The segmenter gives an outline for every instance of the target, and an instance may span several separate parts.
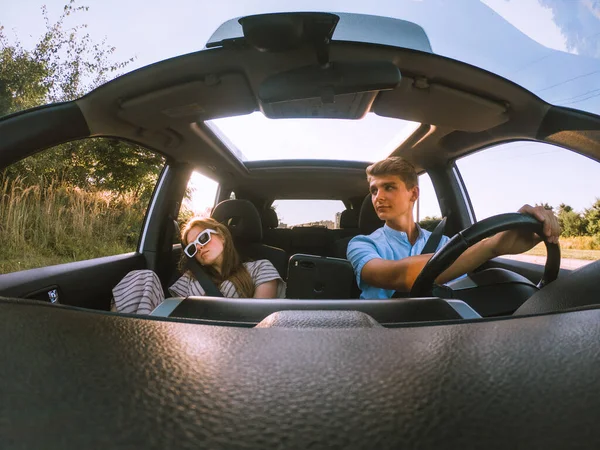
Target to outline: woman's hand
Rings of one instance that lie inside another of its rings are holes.
[[[512,230],[503,232],[497,234],[491,238],[493,251],[496,256],[507,254],[518,254],[528,251],[540,242],[542,238],[536,234],[523,230]],[[517,212],[530,215],[535,218],[543,224],[543,233],[548,242],[558,244],[560,233],[560,227],[557,219],[551,210],[547,210],[542,206],[533,207],[529,205],[525,205]]]

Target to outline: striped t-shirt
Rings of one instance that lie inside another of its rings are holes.
[[[113,299],[110,310],[123,313],[142,314],[150,314],[158,305],[164,301],[164,294],[158,277],[152,270],[136,270],[128,273],[113,289]],[[269,281],[277,280],[277,298],[285,298],[285,283],[269,260],[259,260],[244,263],[256,287]],[[198,281],[187,273],[177,280],[169,289],[171,295],[184,297],[205,295],[204,290]],[[239,298],[240,296],[235,287],[230,281],[226,280],[218,287],[224,297]]]
[[[270,261],[266,260],[245,262],[244,265],[248,271],[254,283],[255,288],[269,281],[278,280],[277,287],[277,298],[285,298],[285,284],[277,271]],[[169,289],[170,293],[174,296],[179,296],[183,297],[192,296],[204,296],[205,292],[200,283],[192,276],[186,273],[175,282]],[[239,298],[240,296],[232,282],[228,280],[226,280],[220,284],[219,289],[224,297],[235,298]]]

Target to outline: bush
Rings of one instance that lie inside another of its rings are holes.
[[[588,222],[585,217],[572,210],[564,209],[559,209],[558,220],[562,231],[562,235],[566,237],[583,236],[587,235],[587,230]]]
[[[600,250],[600,234],[595,236],[588,236],[566,237],[560,237],[560,246],[562,249],[585,250]]]
[[[584,215],[587,221],[587,234],[592,235],[600,235],[600,200],[597,199],[591,208],[585,210]]]
[[[138,201],[134,193],[117,194],[111,191],[85,190],[51,180],[41,179],[39,184],[27,186],[19,177],[10,182],[6,179],[0,187],[0,246],[3,250],[2,256],[5,261],[0,261],[0,273],[46,265],[39,262],[49,259],[55,264],[63,262],[77,261],[129,252],[135,250],[146,207],[144,203]]]
[[[427,216],[418,223],[420,227],[428,231],[432,232],[442,219],[441,218],[436,216],[430,217],[431,216]]]

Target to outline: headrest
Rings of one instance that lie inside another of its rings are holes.
[[[352,209],[346,209],[341,213],[340,220],[340,228],[344,229],[353,228],[358,228],[358,219],[359,217],[358,210]]]
[[[276,211],[273,208],[269,208],[265,210],[264,209],[261,216],[263,228],[268,229],[272,229],[277,228],[279,223]]]
[[[261,242],[263,237],[261,220],[258,210],[250,201],[239,199],[225,200],[218,204],[214,209],[211,217],[227,226],[231,232],[234,239],[249,242]]]
[[[361,206],[358,225],[360,234],[367,235],[382,227],[385,223],[384,221],[380,220],[375,211],[371,200],[371,196],[372,195],[368,194],[363,201]]]

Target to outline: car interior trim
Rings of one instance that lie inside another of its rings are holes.
[[[456,165],[452,169],[457,185],[459,186],[460,192],[468,213],[470,222],[471,225],[475,223],[476,221],[473,209],[470,201],[466,193],[464,183]]]
[[[169,173],[170,166],[167,164],[164,169],[154,193],[153,194],[151,203],[146,216],[140,239],[138,250],[139,252],[143,252],[146,244],[146,239],[151,219],[153,216],[154,211],[159,194],[161,192],[163,184]]]
[[[463,319],[480,319],[483,317],[477,313],[474,309],[462,300],[445,300]]]
[[[169,317],[173,312],[180,304],[185,298],[167,298],[153,310],[150,314],[151,316],[160,317]]]

